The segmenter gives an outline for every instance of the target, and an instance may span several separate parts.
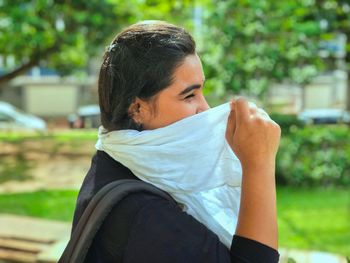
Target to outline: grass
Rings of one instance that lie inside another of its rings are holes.
[[[286,187],[278,188],[278,204],[279,226],[279,242],[281,247],[311,250],[329,251],[350,257],[350,194],[348,189],[301,189]],[[63,190],[54,190],[50,191],[40,191],[29,193],[4,194],[0,195],[0,213],[8,213],[66,221],[68,222],[72,220],[77,191]]]
[[[42,218],[59,220],[68,222],[73,220],[73,213],[78,192],[74,190],[57,190],[43,191],[39,191],[26,193],[4,194],[0,194],[0,213],[4,213],[29,216]]]
[[[333,252],[348,256],[350,256],[350,193],[349,189],[322,189],[324,188],[313,189],[279,188],[277,193],[278,197],[279,241],[281,247],[296,248],[311,250],[317,250]]]
[[[74,130],[53,131],[43,132],[0,132],[0,141],[14,143],[19,143],[23,141],[32,140],[38,140],[53,139],[56,141],[65,142],[74,140],[85,141],[95,141],[97,138],[97,129],[93,129],[89,130],[85,129],[81,130],[78,129]]]

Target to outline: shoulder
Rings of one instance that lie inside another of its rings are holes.
[[[73,228],[74,229],[83,212],[87,206],[90,201],[97,192],[105,186],[114,181],[125,179],[130,179],[139,180],[129,169],[113,159],[106,153],[102,151],[97,151],[95,155],[93,156],[90,167],[84,179],[80,189],[74,213]]]

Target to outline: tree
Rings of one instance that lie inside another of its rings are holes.
[[[203,57],[206,67],[206,74],[209,79],[207,85],[223,94],[227,91],[245,91],[250,94],[262,97],[273,82],[279,82],[287,80],[303,85],[316,75],[318,70],[322,65],[321,60],[317,54],[321,30],[318,22],[309,16],[314,4],[312,0],[296,1],[292,0],[280,1],[262,0],[258,1],[252,0],[227,0],[215,1],[205,0],[201,2],[204,7],[203,20],[205,25],[202,31],[205,35],[203,47]]]
[[[108,45],[114,35],[124,26],[145,19],[165,19],[170,17],[169,21],[187,21],[184,17],[190,13],[182,11],[190,5],[190,0],[180,2],[173,0],[165,2],[160,0],[148,1],[132,0],[128,1],[110,0],[91,0],[87,1],[81,0],[68,1],[60,0],[0,0],[0,55],[6,58],[14,57],[15,65],[5,65],[5,72],[0,77],[0,88],[11,79],[24,73],[34,66],[41,65],[52,68],[64,75],[85,68],[89,59],[102,52],[104,46]]]
[[[0,84],[4,83],[17,76],[25,72],[32,67],[40,63],[44,63],[64,73],[71,71],[72,69],[85,66],[88,58],[96,52],[96,46],[98,46],[114,31],[122,17],[117,17],[114,12],[113,6],[104,1],[93,0],[91,1],[63,1],[35,0],[31,1],[9,0],[3,0],[0,6],[0,29],[2,33],[0,37],[1,55],[5,57],[14,57],[15,67],[7,67],[4,75],[0,77]],[[126,14],[125,10],[120,10],[119,13]]]

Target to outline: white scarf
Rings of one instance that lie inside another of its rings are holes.
[[[97,149],[105,152],[114,159],[130,169],[138,178],[152,184],[168,193],[178,202],[184,204],[187,212],[214,232],[227,247],[231,246],[232,238],[237,222],[240,200],[242,172],[241,165],[225,139],[225,134],[230,107],[229,102],[183,119],[167,126],[153,130],[138,131],[134,130],[120,130],[107,133],[103,127],[99,128],[99,138],[96,144]]]

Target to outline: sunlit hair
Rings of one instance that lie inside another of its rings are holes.
[[[103,62],[100,70],[98,87],[102,126],[109,131],[124,129],[135,129],[140,130],[140,128],[133,120],[128,111],[130,104],[134,101],[136,97],[148,101],[154,100],[159,92],[172,84],[172,77],[175,70],[184,60],[186,56],[191,55],[195,53],[195,43],[191,35],[182,28],[165,22],[157,21],[144,21],[125,28],[122,32],[117,35],[105,52]]]

